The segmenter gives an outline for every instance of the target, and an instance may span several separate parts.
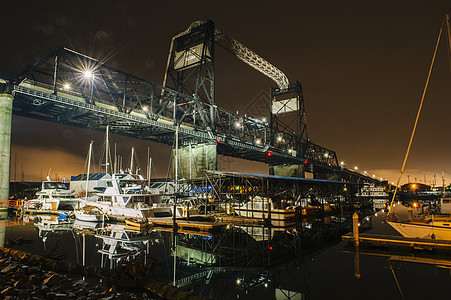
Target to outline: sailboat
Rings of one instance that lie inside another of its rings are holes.
[[[440,40],[441,34],[446,23],[447,27],[450,51],[451,49],[451,18],[450,13],[445,14],[446,19],[441,28],[434,53],[433,59],[430,68],[428,77],[419,109],[410,141],[401,172],[390,207],[387,217],[387,223],[402,235],[405,237],[414,238],[427,238],[445,240],[451,240],[451,198],[447,198],[444,190],[443,195],[440,200],[440,213],[436,214],[420,215],[405,221],[401,221],[397,220],[396,215],[391,212],[392,207],[396,194],[404,169],[410,149],[415,131],[418,121],[427,87]],[[392,220],[388,220],[391,216]]]

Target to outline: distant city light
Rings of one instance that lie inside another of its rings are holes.
[[[355,165],[354,170],[357,171],[358,169],[357,165],[356,167]]]

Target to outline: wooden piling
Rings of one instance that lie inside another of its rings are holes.
[[[353,219],[353,235],[355,247],[357,250],[359,247],[359,218],[357,213],[354,213],[352,217]]]

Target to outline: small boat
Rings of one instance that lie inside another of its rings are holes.
[[[297,206],[290,206],[282,207],[282,205],[274,203],[271,198],[264,198],[256,195],[253,199],[245,203],[235,205],[234,210],[239,216],[252,219],[266,219],[270,220],[273,226],[282,226],[282,227],[290,225],[294,222],[295,217],[297,213]]]
[[[146,228],[148,224],[148,220],[145,218],[126,218],[125,220],[126,226],[131,227],[138,229],[142,229]]]
[[[76,218],[77,219],[81,221],[94,222],[103,222],[108,218],[99,207],[94,206],[90,205],[86,205],[81,208],[77,210],[76,209],[74,213]]]
[[[36,192],[37,197],[38,198],[24,201],[24,207],[27,209],[49,210],[68,209],[72,209],[78,205],[80,199],[74,196],[74,190],[69,190],[64,183],[52,181],[47,177],[47,180],[42,182],[41,189],[40,191]]]

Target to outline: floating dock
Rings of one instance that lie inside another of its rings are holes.
[[[210,222],[195,221],[183,219],[177,219],[176,222],[178,229],[194,231],[200,231],[209,232],[221,230],[226,227],[226,223]],[[150,220],[154,227],[158,227],[173,228],[173,219],[168,217],[169,218],[155,218]]]
[[[370,234],[360,233],[358,239],[360,245],[365,246],[371,246],[406,247],[414,249],[418,249],[431,250],[435,249],[440,250],[451,250],[451,241],[447,240],[426,239],[414,238],[410,238],[399,236],[380,235],[376,234]],[[342,236],[342,240],[354,243],[355,239],[353,234],[350,233]]]

